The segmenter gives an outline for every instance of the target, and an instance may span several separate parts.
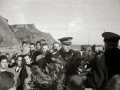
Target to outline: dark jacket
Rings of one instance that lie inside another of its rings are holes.
[[[19,76],[21,84],[17,87],[17,90],[23,90],[24,81],[28,76],[27,69],[25,65],[24,65],[20,72]]]
[[[116,74],[120,73],[120,50],[117,48],[111,48],[107,50],[106,50],[104,54],[100,56],[99,55],[97,56],[96,57],[94,61],[94,66],[92,66],[92,68],[90,72],[87,76],[87,79],[85,85],[86,83],[86,87],[91,88],[95,88],[95,90],[108,90],[107,87],[107,85],[112,76]]]
[[[31,61],[32,59],[32,61],[36,61],[36,57],[41,54],[42,54],[42,50],[40,49],[35,51],[34,52],[32,55]]]
[[[65,52],[61,49],[60,49],[57,54],[58,54],[58,57],[62,58],[62,60],[67,64],[65,65],[66,73],[67,77],[68,75],[77,73],[77,70],[80,64],[81,60],[81,56],[80,52],[72,50],[71,48],[69,51],[70,52]]]
[[[69,52],[64,52],[61,48],[59,51],[53,54],[54,53],[50,53],[46,54],[46,58],[45,56],[46,60],[46,63],[53,63],[53,60],[52,62],[51,57],[61,60],[63,60],[67,65],[65,65],[68,71],[68,72],[65,72],[70,74],[76,72],[76,70],[80,64],[81,60],[81,56],[80,52],[75,51],[71,49],[70,50]],[[68,64],[69,64],[70,65],[68,65]],[[71,70],[71,68],[72,68],[72,69]],[[69,69],[70,70],[68,70],[68,69]]]

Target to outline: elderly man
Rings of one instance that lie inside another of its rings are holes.
[[[94,65],[91,69],[90,73],[88,73],[86,81],[86,87],[93,88],[96,90],[108,90],[108,82],[111,78],[113,75],[118,74],[120,73],[120,49],[116,48],[118,47],[118,42],[120,38],[120,36],[114,33],[110,32],[106,32],[101,35],[104,37],[105,50],[105,53],[101,55],[96,56],[95,60],[94,61]]]

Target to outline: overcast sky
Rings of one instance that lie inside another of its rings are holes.
[[[103,44],[103,39],[101,36],[101,34],[105,31],[114,32],[120,34],[120,0],[0,0],[0,14],[4,17],[8,19],[10,21],[8,22],[10,25],[17,24],[35,24],[36,28],[40,30],[41,31],[49,33],[57,40],[59,38],[69,36],[73,37],[73,41],[72,39],[73,44],[99,44]],[[90,40],[88,43],[89,38],[89,34],[90,36]]]

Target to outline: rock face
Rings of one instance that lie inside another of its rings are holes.
[[[20,24],[12,25],[8,25],[8,20],[4,18],[1,16],[0,17],[0,46],[11,46],[21,44],[22,41],[25,40],[29,43],[34,42],[34,43],[39,40],[42,39],[43,39],[47,40],[48,44],[51,44],[56,41],[55,40],[49,33],[46,33],[42,32],[35,28],[34,24]]]
[[[8,24],[8,20],[4,18],[1,16],[0,17],[0,46],[10,46],[18,44],[18,41],[15,36],[13,32],[12,30],[11,32],[10,26]]]
[[[43,39],[47,40],[48,45],[49,44],[51,44],[56,41],[55,40],[49,33],[42,32],[35,28],[34,24],[17,24],[15,25],[11,25],[11,27],[13,30],[15,35],[19,42],[21,41],[25,41],[24,40],[28,42],[29,43],[33,42],[34,43],[39,40]]]

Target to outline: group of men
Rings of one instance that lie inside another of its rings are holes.
[[[61,47],[60,49],[60,44],[57,42],[53,43],[53,48],[51,49],[49,49],[49,47],[46,41],[42,39],[41,41],[37,41],[35,46],[34,42],[30,44],[30,50],[28,50],[27,46],[27,42],[23,42],[22,47],[22,51],[21,55],[18,55],[16,59],[15,64],[13,63],[9,65],[8,64],[8,60],[6,56],[2,55],[0,57],[0,72],[8,71],[13,73],[14,75],[15,83],[13,87],[11,88],[14,90],[28,90],[32,89],[33,85],[29,81],[32,79],[36,81],[36,76],[42,72],[45,68],[46,63],[53,63],[51,59],[52,58],[58,59],[64,61],[68,67],[66,70],[65,74],[67,78],[65,83],[65,87],[64,90],[83,90],[86,88],[91,88],[94,90],[108,90],[108,84],[110,79],[115,75],[120,73],[120,49],[117,48],[120,37],[120,36],[114,33],[110,32],[104,32],[102,35],[104,39],[105,49],[104,53],[99,55],[95,55],[94,59],[89,62],[90,64],[89,68],[91,68],[91,70],[89,72],[86,77],[82,77],[80,73],[77,71],[80,64],[82,60],[82,56],[81,56],[80,52],[73,50],[70,47],[72,43],[71,44],[72,37],[65,37],[58,40],[61,42]],[[75,63],[73,64],[67,65],[71,62]],[[9,67],[11,68],[7,68],[7,64]],[[35,48],[36,45],[36,50]]]

